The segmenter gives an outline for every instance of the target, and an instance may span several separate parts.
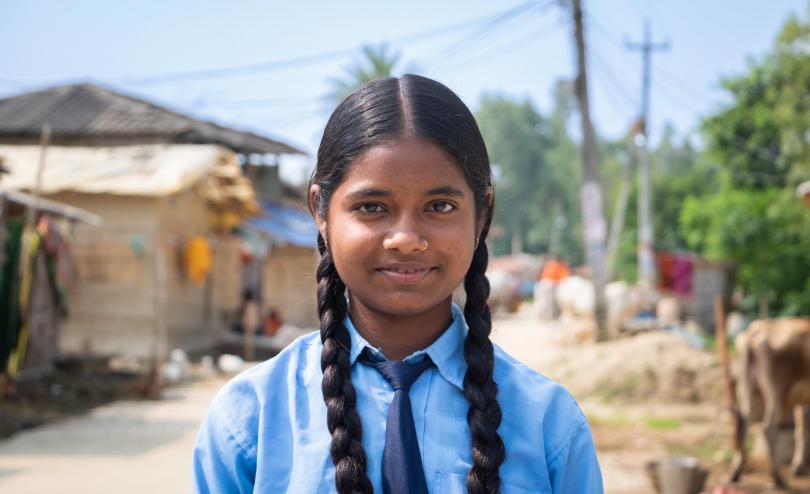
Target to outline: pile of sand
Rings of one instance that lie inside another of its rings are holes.
[[[668,332],[654,331],[603,343],[573,343],[567,329],[561,325],[496,321],[493,339],[507,351],[533,368],[564,385],[578,398],[594,397],[606,400],[647,400],[654,399],[678,402],[712,401],[722,403],[723,390],[722,371],[715,354],[693,347],[680,337]]]

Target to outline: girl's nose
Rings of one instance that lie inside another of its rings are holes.
[[[409,254],[413,252],[423,250],[424,242],[419,234],[412,229],[408,230],[400,230],[392,233],[383,240],[383,247],[387,250],[398,250],[405,254]]]

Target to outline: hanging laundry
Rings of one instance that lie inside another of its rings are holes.
[[[57,220],[46,215],[42,215],[37,226],[37,231],[42,241],[42,249],[45,254],[48,273],[55,295],[57,305],[61,312],[62,317],[68,317],[68,301],[67,292],[74,282],[74,271],[69,247]]]
[[[20,276],[19,289],[19,305],[20,323],[16,346],[12,349],[8,359],[7,370],[10,375],[15,375],[22,367],[27,352],[29,332],[28,311],[32,285],[34,280],[37,255],[40,251],[42,240],[38,227],[32,228],[27,226],[23,229],[19,269]]]
[[[672,291],[677,294],[684,296],[691,296],[693,291],[694,267],[694,262],[690,254],[678,254],[675,259],[672,269]]]
[[[691,296],[693,288],[694,266],[694,262],[690,253],[658,252],[657,259],[659,278],[659,288],[680,296]]]
[[[658,271],[658,288],[669,291],[673,285],[672,274],[672,270],[674,262],[674,255],[669,252],[657,252],[656,255]]]
[[[24,219],[8,219],[7,226],[8,236],[4,245],[0,246],[4,249],[6,261],[0,270],[0,374],[6,369],[9,356],[17,344],[19,329],[19,262]]]
[[[212,267],[213,263],[213,253],[207,240],[204,236],[197,235],[188,240],[185,246],[184,255],[187,276],[198,285],[202,286],[208,273]]]

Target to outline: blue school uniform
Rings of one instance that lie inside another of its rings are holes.
[[[194,451],[194,493],[335,493],[334,468],[330,454],[331,437],[326,426],[326,409],[321,390],[321,344],[318,332],[297,339],[277,356],[238,375],[217,394],[200,429]],[[590,431],[584,416],[574,399],[563,387],[521,364],[495,345],[494,373],[503,419],[498,431],[506,446],[506,458],[500,469],[502,494],[558,493],[563,494],[602,494],[602,479]],[[469,404],[463,395],[463,379],[467,368],[462,351],[467,328],[461,309],[453,304],[453,323],[431,346],[406,358],[417,360],[425,353],[435,363],[412,384],[410,398],[428,488],[431,493],[452,494],[466,492],[465,477],[471,466],[471,434],[466,418]],[[367,455],[368,475],[376,493],[381,491],[381,465],[388,408],[394,391],[377,370],[356,360],[365,347],[382,357],[381,352],[364,340],[347,316],[345,323],[351,339],[351,378],[357,393],[357,409],[363,425],[362,442]]]

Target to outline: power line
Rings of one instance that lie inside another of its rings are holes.
[[[325,118],[323,109],[319,109],[314,111],[299,112],[293,113],[262,121],[259,125],[266,126],[273,126],[280,127],[282,126],[296,124],[310,120],[317,117]]]
[[[508,42],[491,48],[470,58],[459,60],[454,60],[447,64],[440,65],[436,67],[439,71],[464,65],[468,66],[483,59],[489,60],[495,60],[505,55],[511,54],[511,50],[520,47],[525,47],[529,46],[533,43],[540,40],[542,35],[552,33],[556,28],[568,26],[568,24],[563,24],[555,23],[555,24],[534,30]]]
[[[773,163],[779,160],[780,156],[769,149],[760,147],[751,147],[748,142],[728,132],[721,132],[720,137],[732,147],[740,152],[748,154],[754,154],[764,161]],[[677,104],[685,106],[691,109],[697,113],[700,113],[706,109],[699,108],[689,101],[681,98],[668,87],[660,82],[660,79],[656,79],[655,85]]]
[[[250,99],[212,99],[201,97],[188,103],[188,105],[197,108],[208,108],[212,107],[225,108],[234,108],[250,110],[257,109],[265,109],[268,107],[274,107],[295,105],[296,106],[309,106],[321,103],[311,97],[288,98]]]
[[[325,52],[297,57],[260,63],[203,70],[175,72],[142,77],[125,77],[116,79],[125,84],[155,84],[194,80],[205,80],[247,75],[283,70],[331,61],[338,57],[348,56],[356,53],[360,46],[331,50]],[[467,28],[483,22],[492,22],[518,9],[525,9],[529,5],[537,3],[537,0],[532,0],[517,7],[513,7],[489,16],[472,19],[389,40],[394,43],[403,43],[424,40]]]
[[[703,100],[707,100],[707,95],[703,92],[699,90],[685,80],[681,78],[673,72],[665,68],[660,63],[653,66],[653,70],[661,73],[678,84],[681,89]],[[600,36],[618,48],[625,49],[619,38],[602,24],[594,16],[587,16],[589,21],[597,29],[591,32],[595,32]]]
[[[606,80],[611,87],[617,92],[612,94],[618,94],[622,97],[618,99],[623,99],[627,104],[626,109],[630,109],[634,115],[638,107],[638,100],[631,95],[629,91],[613,72],[609,66],[591,44],[590,52],[600,71],[607,76]]]
[[[495,29],[502,26],[506,22],[531,8],[538,7],[538,0],[530,0],[493,17],[481,27],[461,40],[446,48],[423,63],[429,69],[434,62],[440,62],[449,59],[454,55],[468,48],[475,43],[494,33]],[[540,7],[545,8],[554,3],[549,1]]]

